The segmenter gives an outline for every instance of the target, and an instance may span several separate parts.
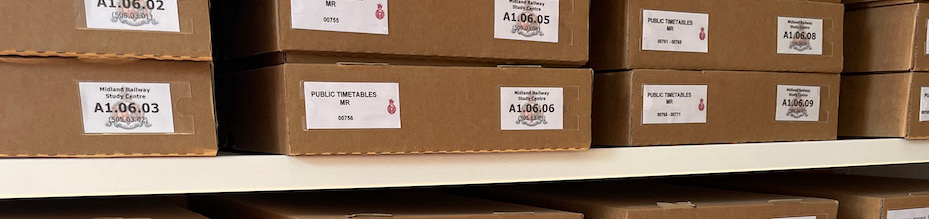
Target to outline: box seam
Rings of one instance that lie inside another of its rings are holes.
[[[80,154],[45,154],[38,153],[34,154],[0,154],[0,157],[97,157],[101,156],[126,157],[153,156],[173,157],[176,156],[215,156],[215,153],[102,153]]]
[[[0,55],[36,56],[41,57],[66,57],[89,58],[124,58],[145,59],[162,60],[185,61],[212,61],[212,57],[188,56],[161,55],[147,54],[129,54],[107,53],[76,52],[74,51],[53,51],[31,50],[24,50],[8,49],[6,50],[0,50]]]
[[[380,155],[403,154],[452,154],[475,153],[498,153],[521,152],[531,152],[554,151],[580,151],[588,149],[584,147],[576,147],[574,148],[545,148],[523,149],[501,149],[479,150],[436,150],[434,151],[430,150],[418,151],[384,151],[378,152],[374,151],[364,152],[329,152],[307,153],[288,153],[289,155],[304,156],[316,156],[339,155]]]

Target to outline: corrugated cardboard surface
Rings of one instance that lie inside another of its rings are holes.
[[[910,114],[918,118],[918,102],[910,104],[911,93],[915,95],[915,101],[919,100],[920,87],[913,83],[913,78],[916,73],[895,73],[891,74],[876,74],[842,75],[842,90],[840,100],[839,136],[858,137],[906,137]]]
[[[0,55],[55,56],[78,57],[115,57],[172,60],[188,60],[209,61],[212,57],[208,0],[178,0],[178,11],[182,33],[138,31],[98,30],[79,28],[86,25],[83,15],[83,1],[65,0],[35,0],[25,1],[5,0],[0,2],[0,29],[9,30],[0,36]]]
[[[927,10],[928,4],[905,4],[900,5],[853,10],[848,11],[846,18],[847,28],[845,72],[880,72],[907,71],[925,69],[929,69],[929,56],[925,55],[926,23],[927,13],[921,12]]]
[[[157,156],[214,156],[217,150],[210,67],[208,62],[113,59],[85,60],[70,58],[1,58],[0,63],[0,106],[0,146],[0,157],[112,157]],[[83,81],[98,82],[171,82],[175,129],[186,134],[163,134],[89,135],[84,133],[82,119],[81,100],[78,83]]]
[[[505,64],[551,64],[580,66],[588,61],[588,30],[589,0],[560,0],[560,22],[558,43],[535,42],[495,39],[493,31],[494,0],[455,1],[451,0],[393,0],[389,2],[389,35],[381,35],[295,29],[291,28],[290,0],[255,1],[251,0],[226,0],[212,2],[217,34],[225,37],[217,39],[217,50],[222,59],[232,59],[278,51],[303,51],[326,55],[343,57],[343,61],[356,62],[356,58],[373,57],[383,58],[438,59]],[[303,60],[289,58],[289,62],[313,62],[313,59]]]
[[[298,155],[438,153],[503,152],[524,151],[582,150],[590,147],[590,119],[592,75],[591,69],[462,67],[389,66],[313,64],[283,64],[219,77],[221,108],[220,116],[223,132],[229,134],[234,149]],[[349,82],[399,82],[400,100],[404,106],[401,116],[402,129],[313,130],[305,130],[305,103],[303,99],[302,81]],[[565,87],[564,130],[502,131],[500,119],[500,87]]]
[[[697,180],[691,183],[714,187],[735,189],[756,192],[761,192],[818,197],[835,199],[840,202],[838,219],[878,219],[887,218],[887,210],[929,207],[929,181],[844,175],[808,174],[766,174],[764,175],[745,175],[730,177],[722,177]]]
[[[856,137],[904,137],[908,139],[924,139],[929,138],[929,124],[919,121],[921,87],[929,87],[929,73],[923,72],[909,72],[905,73],[888,73],[866,74],[842,75],[842,88],[840,113],[839,136]]]
[[[838,73],[842,71],[843,56],[843,6],[839,4],[803,1],[715,0],[624,0],[610,1],[600,0],[591,2],[591,66],[597,70],[650,69],[719,70],[743,70]],[[642,10],[656,10],[701,13],[709,13],[708,44],[708,53],[652,51],[641,50],[642,32]],[[777,29],[777,16],[823,19],[823,55],[806,55],[778,54],[776,48],[778,38]]]
[[[814,216],[818,219],[835,219],[838,203],[833,200],[779,195],[761,194],[693,187],[668,185],[651,182],[634,183],[626,182],[595,182],[569,185],[522,185],[491,188],[480,194],[497,199],[562,210],[580,212],[588,219],[635,219],[639,218],[662,219],[684,218],[703,219],[766,219],[799,216]]]
[[[583,219],[581,214],[480,199],[449,195],[436,192],[406,191],[356,191],[352,192],[273,193],[267,194],[218,195],[197,197],[193,198],[191,204],[194,210],[214,218],[243,219],[259,218],[276,219],[298,219],[309,218],[332,219],[379,217],[398,218],[438,218],[473,219],[483,218],[516,219]]]
[[[759,72],[650,70],[634,70],[625,72],[599,73],[595,76],[594,108],[593,115],[593,145],[615,145],[632,146],[721,143],[822,140],[836,139],[838,119],[839,74],[783,73]],[[707,109],[707,124],[642,124],[643,93],[642,89],[644,84],[657,85],[708,85]],[[775,122],[776,88],[778,84],[792,85],[821,86],[820,122]]]
[[[54,199],[32,200],[8,200],[0,201],[0,218],[31,219],[118,219],[144,218],[159,219],[206,219],[206,217],[187,210],[181,207],[153,198],[84,198],[82,199]]]
[[[892,5],[903,4],[918,2],[927,2],[924,0],[841,0],[846,6],[847,9],[864,8],[876,7]]]

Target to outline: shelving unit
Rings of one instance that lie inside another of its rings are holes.
[[[217,157],[197,158],[122,158],[100,159],[0,159],[0,199],[56,197],[131,195],[266,191],[402,187],[506,183],[619,178],[739,172],[919,163],[929,162],[929,141],[910,141],[899,139],[867,139],[809,142],[703,145],[690,146],[599,148],[583,152],[550,152],[528,153],[355,156],[331,156],[293,157],[278,155],[251,155],[223,154]]]

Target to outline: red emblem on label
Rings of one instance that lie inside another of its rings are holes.
[[[703,111],[705,108],[704,99],[700,99],[700,102],[698,106],[699,111]]]
[[[388,104],[387,110],[389,114],[395,114],[397,110],[396,106],[394,104],[394,100],[392,99],[389,100],[389,106]]]
[[[704,31],[705,29],[701,27],[701,30],[699,34],[699,39],[701,40],[705,40],[706,36],[705,32]]]
[[[377,8],[376,13],[375,15],[377,19],[382,20],[385,16],[385,11],[384,13],[382,4],[377,4],[378,10]]]

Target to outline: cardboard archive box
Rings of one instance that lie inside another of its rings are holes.
[[[922,0],[840,0],[845,4],[847,9],[867,8],[884,6],[893,5],[904,4],[918,2],[926,2]]]
[[[929,121],[929,106],[925,106],[924,101],[929,93],[929,72],[929,50],[927,46],[927,23],[929,19],[929,4],[911,0],[902,1],[854,1],[854,9],[850,9],[847,13],[846,65],[845,72],[856,73],[843,75],[843,86],[841,112],[839,136],[858,137],[905,137],[909,139],[920,139],[929,138],[929,127],[923,127],[923,121]]]
[[[137,218],[164,219],[207,219],[206,217],[156,198],[88,198],[70,199],[11,200],[0,201],[0,218],[33,219],[83,219],[92,218],[96,219]]]
[[[758,72],[709,71],[644,70],[633,70],[621,72],[599,73],[595,75],[593,116],[593,145],[631,146],[724,143],[818,140],[836,139],[838,101],[839,93],[839,74],[783,73]]]
[[[484,63],[488,65],[505,64],[538,64],[568,66],[580,66],[588,61],[588,30],[589,0],[476,0],[464,1],[442,0],[375,0],[367,1],[345,0],[226,0],[212,2],[217,35],[226,36],[217,39],[218,59],[227,60],[264,54],[276,57],[279,63],[299,62],[334,63],[322,61],[337,56],[340,62],[384,62],[389,59],[391,64],[435,64],[444,61]]]
[[[369,154],[446,153],[574,150],[588,149],[590,145],[590,122],[592,74],[590,69],[474,67],[440,67],[418,66],[307,64],[289,63],[237,73],[220,75],[217,83],[220,87],[221,119],[226,125],[233,149],[296,155]]]
[[[207,62],[141,60],[125,59],[26,58],[25,58],[7,57],[0,60],[0,95],[0,157],[110,157],[133,156],[213,156],[217,151],[215,122],[212,97],[211,64]]]
[[[842,76],[842,88],[848,88],[841,91],[839,121],[839,136],[848,137],[904,137],[910,139],[924,139],[929,138],[929,124],[924,123],[929,120],[929,73],[923,72],[906,72],[902,73],[848,74]]]
[[[455,196],[436,192],[418,191],[358,191],[350,192],[277,193],[199,196],[192,198],[191,205],[194,210],[214,218],[241,219],[261,218],[274,219],[292,219],[315,218],[327,219],[377,217],[385,217],[401,219],[413,218],[460,219],[482,219],[487,218],[510,219],[580,219],[584,217],[580,214],[466,197]]]
[[[170,0],[148,1],[111,1],[79,0],[67,2],[48,0],[0,2],[0,28],[12,30],[0,37],[0,87],[0,121],[0,157],[115,157],[138,156],[211,156],[216,154],[216,125],[213,113],[210,25],[207,0]]]
[[[911,3],[895,5],[857,9],[850,9],[846,14],[846,53],[845,72],[890,72],[929,71],[929,47],[927,47],[927,22],[929,22],[929,4],[923,3]],[[885,3],[888,1],[877,1],[877,3]]]
[[[844,7],[840,4],[808,1],[734,0],[593,0],[591,7],[591,59],[589,65],[598,70],[658,69],[707,70],[747,70],[752,71],[837,73],[842,71],[843,17]]]
[[[594,182],[566,185],[521,185],[490,188],[479,194],[500,200],[561,210],[583,213],[586,219],[672,219],[676,218],[715,219],[769,219],[773,218],[822,219],[835,219],[838,205],[836,200],[779,195],[762,194],[704,188],[669,185],[651,182]]]
[[[129,4],[129,8],[123,8],[121,1],[77,0],[68,1],[52,0],[33,0],[29,1],[0,1],[0,29],[11,30],[0,36],[0,55],[47,56],[107,58],[124,58],[208,61],[212,60],[210,25],[208,0],[161,0],[157,1],[139,0],[137,5]],[[131,19],[142,16],[144,19]],[[154,10],[146,10],[150,7]]]
[[[904,179],[843,175],[813,174],[767,174],[763,175],[745,175],[729,177],[710,178],[703,180],[694,180],[693,183],[707,186],[756,192],[760,192],[818,197],[835,199],[839,201],[838,219],[916,219],[929,217],[929,181]]]

